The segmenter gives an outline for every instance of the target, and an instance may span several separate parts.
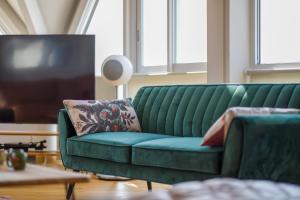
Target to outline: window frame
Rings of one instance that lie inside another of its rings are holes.
[[[288,63],[275,63],[265,64],[261,63],[261,31],[260,33],[261,27],[261,6],[261,0],[254,0],[252,3],[251,8],[252,6],[252,12],[251,12],[253,16],[252,19],[252,35],[253,40],[252,45],[252,69],[246,71],[250,72],[253,71],[254,73],[257,72],[264,72],[285,71],[291,71],[300,70],[300,62]]]
[[[132,2],[136,4],[136,11],[135,15],[136,23],[136,28],[133,32],[137,35],[135,35],[136,39],[135,38],[136,44],[136,52],[135,56],[136,60],[136,73],[159,73],[163,72],[172,73],[200,72],[207,72],[207,62],[191,63],[176,63],[175,58],[175,51],[176,46],[175,42],[176,34],[176,0],[167,0],[168,5],[167,18],[167,52],[167,65],[163,66],[142,66],[143,45],[143,41],[142,16],[142,0],[137,0]],[[133,17],[133,14],[130,16]]]

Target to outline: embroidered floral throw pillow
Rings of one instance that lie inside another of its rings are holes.
[[[224,112],[224,113],[209,129],[206,133],[204,137],[201,145],[204,146],[223,146],[226,140],[227,136],[228,130],[233,119],[238,116],[261,115],[282,114],[288,114],[286,113],[296,114],[300,114],[300,110],[298,109],[287,109],[279,108],[257,107],[233,107],[228,109]]]
[[[118,132],[123,131],[140,132],[141,130],[139,122],[135,111],[130,101],[126,99],[124,100],[68,100],[64,100],[63,103],[66,109],[73,124],[78,136],[89,133],[104,132]]]

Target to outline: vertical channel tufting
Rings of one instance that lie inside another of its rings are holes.
[[[179,107],[180,102],[183,95],[187,86],[179,86],[178,85],[177,90],[172,101],[170,105],[170,109],[169,109],[167,114],[166,119],[165,129],[167,134],[174,135],[174,126],[176,114]]]
[[[191,136],[203,136],[212,123],[228,108],[234,106],[253,107],[258,107],[265,106],[269,107],[294,108],[300,108],[300,84],[247,84],[243,85],[231,84],[227,85],[169,86],[164,86],[144,87],[139,90],[133,102],[134,107],[136,111],[142,127],[142,131],[188,137]]]
[[[283,87],[283,85],[272,85],[271,89],[270,89],[269,93],[266,98],[264,104],[261,106],[268,107],[274,107],[278,96],[280,93]]]
[[[269,87],[267,91],[266,90],[266,95],[264,95],[263,101],[261,102],[264,102],[257,107],[261,107],[265,104],[268,97],[272,89],[273,85],[269,86]]]
[[[166,129],[165,128],[166,124],[167,114],[170,108],[171,102],[172,102],[177,90],[176,87],[167,87],[167,91],[166,95],[161,104],[161,106],[158,113],[157,124],[157,132],[160,133],[166,133]]]
[[[207,109],[205,110],[202,122],[202,128],[201,132],[204,134],[209,127],[213,117],[213,113],[215,110],[217,105],[221,98],[220,98],[222,95],[224,91],[224,86],[222,85],[220,86],[216,86],[216,87],[215,91],[210,100],[209,104],[207,105]]]
[[[261,85],[258,89],[250,105],[250,107],[258,107],[262,106],[269,91],[271,87],[271,85]]]
[[[246,91],[246,87],[243,85],[239,85],[233,95],[227,107],[227,109],[231,107],[234,107],[239,106],[242,100],[245,95]]]
[[[296,85],[296,86],[292,95],[290,99],[290,101],[288,105],[289,108],[298,108],[299,110],[300,106],[300,85]]]
[[[139,101],[136,103],[134,103],[138,105],[137,106],[136,110],[137,114],[142,130],[143,130],[143,123],[142,125],[143,118],[143,114],[145,106],[145,105],[151,92],[153,88],[151,87],[143,87],[145,88],[141,88],[140,91],[142,91],[142,96],[141,96]],[[135,99],[134,102],[136,102]]]
[[[225,88],[224,89],[224,91],[221,97],[220,98],[219,102],[218,102],[212,115],[214,117],[212,117],[208,128],[225,112],[228,107],[228,106],[231,101],[235,96],[234,95],[237,90],[237,86],[235,85],[225,85],[221,87]],[[205,132],[207,131],[206,129]]]
[[[143,132],[149,132],[149,127],[150,113],[152,109],[154,102],[157,97],[161,87],[153,87],[153,88],[145,104],[145,107],[143,113],[142,122]]]
[[[161,88],[157,96],[157,97],[154,102],[150,113],[149,124],[149,132],[157,132],[157,123],[158,115],[159,111],[161,108],[162,103],[167,93],[168,89],[167,87],[161,87]]]
[[[185,115],[183,121],[183,136],[193,136],[192,124],[194,116],[195,116],[195,109],[196,109],[198,104],[201,103],[201,99],[203,94],[206,87],[204,86],[197,86],[194,91],[189,103],[186,109]]]
[[[241,107],[249,107],[251,104],[253,98],[254,100],[254,97],[259,87],[259,85],[248,85],[246,91],[246,92],[240,104]]]
[[[202,96],[201,97],[197,106],[195,112],[192,122],[192,130],[193,136],[201,136],[205,133],[202,132],[202,123],[204,116],[204,114],[211,99],[216,89],[216,86],[206,86]]]
[[[284,86],[279,95],[276,102],[275,107],[280,108],[287,108],[289,103],[289,100],[293,92],[295,87],[296,87],[296,85],[292,85],[292,84],[290,85],[284,85]]]
[[[139,90],[138,91],[135,97],[132,102],[134,108],[137,112],[137,108],[140,102],[142,96],[143,96],[145,89],[144,87]]]
[[[191,99],[192,96],[195,90],[195,88],[196,87],[193,86],[185,88],[185,91],[182,97],[179,105],[178,108],[175,118],[174,127],[174,135],[177,136],[182,136],[184,135],[183,128],[183,123],[185,114],[189,103],[190,103]]]

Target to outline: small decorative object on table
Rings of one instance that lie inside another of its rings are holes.
[[[8,167],[12,167],[16,170],[24,170],[26,166],[27,156],[23,149],[9,149],[9,151],[7,157],[7,165]]]
[[[1,167],[4,163],[6,159],[5,152],[3,149],[0,149],[0,165]]]

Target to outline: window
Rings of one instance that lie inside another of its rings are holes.
[[[168,19],[167,12],[167,7],[168,5],[167,0],[142,0],[142,24],[141,37],[143,44],[141,51],[142,51],[142,66],[167,66],[167,50],[168,46],[167,39],[168,30],[167,28],[168,24],[167,19]]]
[[[96,40],[95,48],[96,68],[96,75],[101,75],[101,66],[105,58],[111,55],[123,55],[123,0],[101,0],[98,4],[92,18],[87,30],[87,34],[95,34]]]
[[[206,70],[207,56],[207,0],[138,0],[137,9],[137,66],[137,71],[142,73],[163,71],[172,72],[178,72],[201,71]]]
[[[175,59],[176,63],[205,63],[207,59],[207,55],[206,51],[207,47],[207,33],[206,26],[207,28],[206,5],[206,1],[200,0],[176,0],[176,14],[175,18],[176,28],[175,36],[176,40],[175,47],[176,50],[175,55],[176,55]]]
[[[257,17],[256,24],[257,32],[256,63],[261,64],[300,63],[300,25],[299,27],[300,14],[299,10],[300,6],[300,0],[257,0],[257,6],[256,4],[257,13]]]

